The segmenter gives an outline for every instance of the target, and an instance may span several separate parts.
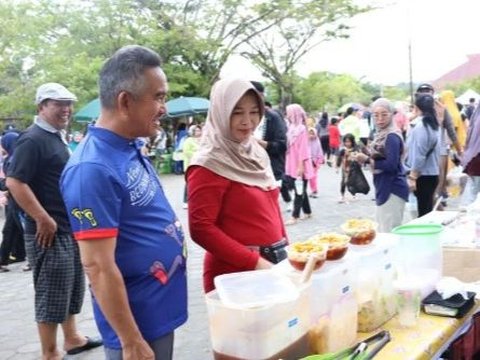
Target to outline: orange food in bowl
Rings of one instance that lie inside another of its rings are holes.
[[[373,241],[376,236],[376,231],[378,224],[372,220],[366,219],[350,219],[341,226],[342,230],[351,238],[350,243],[357,245],[365,245],[369,244]]]
[[[301,271],[304,270],[306,264],[310,256],[313,255],[317,258],[314,268],[314,271],[318,269],[325,263],[328,249],[327,245],[316,242],[309,240],[290,244],[287,248],[288,259],[291,265],[296,269]]]
[[[350,237],[342,234],[332,233],[322,233],[311,238],[311,240],[328,245],[327,260],[336,260],[340,259],[345,256],[348,249],[348,244],[350,240]]]

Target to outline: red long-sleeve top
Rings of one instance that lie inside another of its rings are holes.
[[[338,148],[340,147],[341,137],[340,132],[337,125],[329,125],[329,146],[333,148]]]
[[[254,270],[260,256],[258,251],[252,250],[247,246],[269,246],[287,236],[285,231],[278,202],[279,190],[265,191],[257,187],[247,185],[227,179],[203,167],[197,166],[191,166],[187,173],[188,195],[189,226],[191,238],[206,250],[203,279],[205,293],[214,289],[214,278],[218,275],[235,272]]]

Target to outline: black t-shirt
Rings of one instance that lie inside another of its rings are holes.
[[[45,130],[36,125],[32,125],[22,133],[18,139],[15,151],[15,154],[9,167],[9,172],[8,176],[16,179],[30,186],[34,194],[42,206],[52,218],[56,221],[58,228],[58,233],[70,233],[71,231],[65,206],[60,191],[59,184],[59,180],[63,170],[70,156],[67,145],[63,142],[59,134],[52,133]],[[27,215],[26,232],[30,234],[36,232],[35,222]]]
[[[287,133],[286,123],[278,113],[267,109],[265,112],[266,129],[264,139],[268,144],[266,150],[270,158],[273,172],[276,180],[282,179],[285,172],[285,157],[287,146],[286,132]]]

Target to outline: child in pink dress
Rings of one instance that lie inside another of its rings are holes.
[[[312,127],[308,127],[309,146],[310,150],[313,169],[313,175],[309,181],[311,192],[310,197],[314,198],[318,198],[318,190],[317,179],[318,171],[320,167],[324,162],[324,156],[320,142],[319,138],[318,138],[316,129]]]

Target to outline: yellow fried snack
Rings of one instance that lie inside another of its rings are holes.
[[[344,223],[343,227],[347,228],[348,229],[372,229],[376,227],[376,223],[373,221],[369,219],[349,219]]]
[[[301,253],[321,253],[325,251],[325,245],[318,242],[316,241],[308,240],[303,242],[299,242],[291,244],[291,249],[294,251]]]
[[[347,243],[349,242],[349,237],[345,235],[336,233],[321,233],[323,234],[316,235],[310,238],[309,240],[315,241],[321,243],[328,244],[331,246],[329,247],[343,246]]]

